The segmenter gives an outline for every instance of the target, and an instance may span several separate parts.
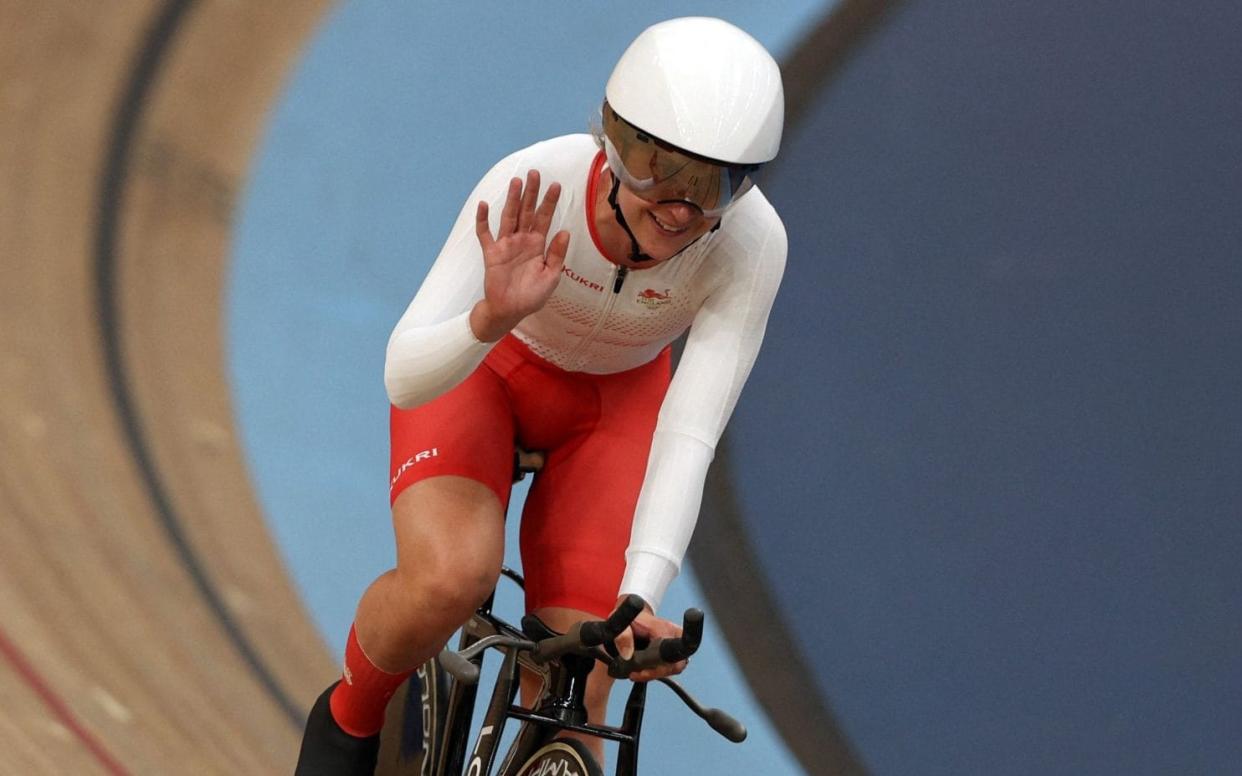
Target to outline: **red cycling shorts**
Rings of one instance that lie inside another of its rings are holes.
[[[535,355],[511,334],[495,345],[483,362],[463,383],[432,401],[409,410],[391,408],[390,502],[411,484],[434,476],[454,475],[470,478],[488,486],[507,509],[512,479],[515,447],[546,452],[546,464],[533,480],[521,520],[520,539],[528,611],[553,606],[583,610],[602,617],[612,612],[625,566],[625,554],[658,414],[672,374],[668,348],[647,365],[616,374],[598,375],[565,371]]]

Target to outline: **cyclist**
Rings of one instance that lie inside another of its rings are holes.
[[[347,640],[343,678],[323,692],[307,720],[298,773],[372,773],[386,701],[413,669],[433,656],[494,588],[502,559],[505,516],[516,445],[546,452],[546,462],[530,490],[520,528],[527,607],[555,629],[609,615],[624,594],[639,594],[649,606],[631,628],[641,638],[677,637],[681,628],[654,613],[681,563],[699,511],[705,476],[716,445],[757,354],[785,263],[786,235],[777,213],[751,181],[755,171],[777,154],[783,123],[783,93],[778,64],[751,36],[722,20],[698,17],[669,20],[644,30],[625,51],[606,84],[601,126],[593,133],[557,137],[518,151],[496,164],[472,192],[428,276],[391,334],[384,370],[391,408],[391,498],[398,564],[366,589]],[[610,682],[598,671],[587,685],[590,721],[602,723]],[[675,377],[668,345],[690,329]],[[682,671],[684,663],[634,674],[643,681]]]

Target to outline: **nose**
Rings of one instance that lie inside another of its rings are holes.
[[[661,219],[678,226],[682,226],[687,224],[696,218],[701,212],[697,207],[685,202],[672,202],[663,204],[661,210]]]

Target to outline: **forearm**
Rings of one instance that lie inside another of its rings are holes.
[[[698,438],[674,431],[657,431],[654,437],[646,475],[636,510],[630,544],[626,554],[627,565],[620,589],[621,594],[635,593],[643,597],[653,610],[657,609],[669,585],[678,573],[696,524],[701,504],[706,473],[714,455],[714,448]]]
[[[707,472],[718,442],[757,355],[779,273],[766,285],[745,277],[728,292],[707,300],[696,319],[661,411],[636,512],[621,593],[638,593],[655,608],[679,570],[697,521]]]
[[[389,399],[396,407],[407,408],[417,406],[437,397],[459,384],[478,366],[489,351],[493,342],[481,341],[471,326],[471,312],[467,311],[435,324],[396,329],[389,342],[385,364],[385,385]]]

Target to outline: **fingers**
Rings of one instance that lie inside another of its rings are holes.
[[[638,636],[648,639],[665,638],[679,638],[682,634],[682,628],[675,623],[658,617],[648,612],[639,613],[632,626]]]
[[[545,255],[545,265],[558,276],[562,269],[568,249],[570,236],[568,231],[563,230],[556,234],[549,245]]]
[[[489,220],[489,207],[487,202],[481,200],[478,204],[476,211],[476,235],[485,253],[494,242],[490,229]]]
[[[552,220],[561,192],[561,185],[555,182],[549,185],[546,195],[533,216],[532,230],[546,235],[551,226]]]
[[[517,227],[520,231],[532,231],[536,220],[535,216],[540,186],[540,176],[537,170],[528,170],[524,191],[522,192],[521,206]]]
[[[501,220],[498,238],[517,231],[535,231],[546,234],[550,226],[561,191],[560,184],[552,183],[542,203],[539,202],[541,179],[539,171],[533,169],[528,171],[525,181],[517,177],[510,179]]]
[[[502,238],[516,231],[519,221],[519,216],[521,204],[522,184],[521,178],[513,177],[510,182],[502,214],[497,237]]]
[[[674,623],[655,616],[649,612],[642,612],[634,621],[616,640],[617,649],[623,657],[630,658],[634,651],[634,641],[636,637],[651,641],[658,639],[677,638],[682,635],[682,629]],[[634,681],[650,681],[679,674],[687,668],[689,660],[683,660],[673,664],[662,664],[631,673],[628,677]],[[563,234],[559,233],[553,241],[554,246]]]
[[[634,635],[632,629],[628,627],[615,639],[614,643],[621,657],[628,659],[632,657],[634,652]]]
[[[688,666],[688,660],[684,660],[674,664],[668,665],[668,664],[646,669],[632,674],[628,677],[633,681],[653,681],[658,679],[676,675],[682,673]]]
[[[545,236],[550,228],[562,189],[558,183],[551,184],[542,202],[539,202],[540,184],[540,173],[536,170],[529,170],[525,180],[515,177],[510,180],[497,232],[493,237],[489,222],[489,207],[487,201],[479,201],[476,213],[476,235],[485,252],[492,248],[495,243],[505,241],[507,237],[523,231]],[[546,249],[544,259],[547,265],[559,273],[568,250],[569,233],[564,231],[557,234]]]

